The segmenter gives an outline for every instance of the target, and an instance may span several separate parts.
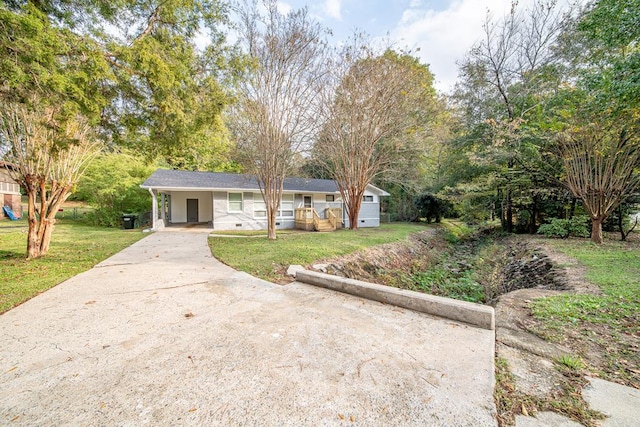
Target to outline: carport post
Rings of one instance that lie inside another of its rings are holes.
[[[158,229],[157,225],[158,217],[158,205],[157,196],[155,192],[150,188],[148,189],[152,197],[152,230],[155,230],[154,231]]]
[[[160,218],[165,224],[166,216],[166,204],[167,200],[166,195],[165,193],[160,193],[161,198],[161,202],[160,204],[161,208],[160,213]]]

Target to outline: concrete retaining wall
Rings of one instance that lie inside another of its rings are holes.
[[[491,330],[495,330],[495,320],[494,309],[488,306],[401,289],[355,280],[307,270],[296,271],[296,280],[310,284],[389,304],[440,317],[467,323],[472,325]]]

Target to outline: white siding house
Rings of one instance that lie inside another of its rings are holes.
[[[153,230],[174,224],[207,223],[215,230],[258,230],[267,228],[266,207],[257,182],[252,176],[239,174],[181,171],[158,169],[141,186],[151,193],[153,200]],[[348,219],[336,183],[332,180],[296,178],[287,178],[284,184],[284,189],[277,220],[277,228],[295,228],[303,213],[319,221],[326,221],[331,214],[327,211],[339,212],[340,217],[335,225],[349,227]],[[378,227],[380,223],[380,198],[390,194],[372,185],[368,185],[363,198],[358,227]]]

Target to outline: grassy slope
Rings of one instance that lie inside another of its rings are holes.
[[[569,340],[585,349],[597,349],[604,359],[605,365],[602,374],[606,377],[616,378],[629,384],[640,385],[640,353],[639,349],[640,327],[640,246],[627,243],[606,241],[601,247],[582,241],[560,241],[554,240],[549,243],[559,250],[576,259],[587,268],[586,279],[600,287],[602,295],[580,295],[570,294],[536,300],[532,305],[533,315],[543,322],[537,332],[551,340],[563,342]]]
[[[87,270],[96,264],[145,236],[139,231],[127,231],[89,226],[75,221],[59,221],[55,227],[50,248],[49,255],[28,262],[25,257],[27,224],[25,220],[15,221],[1,220],[0,225],[0,295],[0,314],[44,291],[79,273]]]
[[[378,228],[367,228],[356,230],[340,230],[328,233],[302,232],[280,233],[277,240],[271,242],[264,237],[210,237],[209,242],[214,256],[226,264],[244,272],[269,280],[278,280],[278,274],[292,264],[306,265],[323,259],[346,254],[374,245],[405,240],[409,234],[424,230],[424,226],[415,224],[394,223],[396,224],[385,224]]]

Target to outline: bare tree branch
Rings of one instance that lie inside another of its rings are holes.
[[[254,63],[254,67],[247,78],[239,83],[237,94],[238,101],[231,113],[233,119],[229,125],[236,137],[239,151],[246,169],[257,178],[266,204],[268,221],[268,234],[270,239],[276,239],[275,222],[282,195],[284,178],[292,170],[294,155],[309,146],[319,127],[319,122],[313,112],[319,100],[318,94],[324,84],[323,80],[327,74],[327,45],[325,39],[326,31],[317,23],[310,19],[306,9],[295,11],[285,16],[279,13],[274,0],[263,1],[267,14],[261,14],[257,2],[246,2],[239,8],[241,41]]]
[[[640,175],[637,170],[640,165],[640,132],[635,127],[619,126],[614,122],[601,120],[583,124],[577,124],[558,135],[559,150],[565,166],[566,174],[566,184],[576,198],[581,199],[585,208],[592,221],[592,240],[596,243],[603,243],[602,222],[631,194],[640,186]]]

